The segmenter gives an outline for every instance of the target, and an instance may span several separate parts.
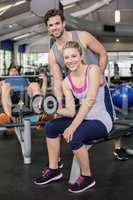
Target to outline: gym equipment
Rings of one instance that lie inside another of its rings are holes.
[[[120,79],[119,71],[119,67],[117,63],[114,63],[114,79],[115,81],[119,81]]]
[[[30,164],[31,162],[31,128],[33,128],[37,126],[38,125],[44,125],[44,121],[30,122],[30,120],[29,119],[25,119],[25,115],[27,118],[27,114],[29,117],[29,113],[31,116],[31,112],[33,114],[29,108],[25,107],[24,103],[21,99],[16,106],[14,108],[12,113],[15,118],[15,122],[14,123],[4,124],[0,124],[0,131],[5,131],[9,128],[15,128],[15,132],[19,141],[19,142],[21,146],[22,153],[24,161],[24,164]]]
[[[133,75],[133,64],[131,64],[130,71],[132,77]]]
[[[43,100],[43,110],[45,114],[51,115],[56,113],[58,106],[57,98],[53,95],[47,95]]]
[[[38,114],[42,114],[43,113],[48,115],[52,115],[56,113],[58,106],[57,98],[53,95],[51,94],[49,94],[44,97],[40,95],[35,95],[32,100],[32,108],[34,112],[34,113]],[[78,110],[80,105],[79,100],[75,98],[76,111]],[[65,104],[65,100],[63,97],[62,103],[63,107]]]
[[[0,76],[0,79],[13,78],[37,78],[39,76],[37,75],[16,75],[12,76],[6,75],[4,76]]]
[[[118,86],[112,93],[112,99],[115,106],[121,109],[129,108],[133,107],[133,88],[130,86],[126,84],[122,84]]]
[[[23,122],[18,122],[6,124],[0,124],[0,132],[2,130],[6,130],[8,128],[13,128],[20,127],[24,128],[24,119]],[[44,121],[39,121],[37,122],[30,122],[31,127],[34,127],[38,125],[44,125]],[[27,119],[26,119],[27,121],[29,120]]]
[[[44,96],[42,95],[35,95],[32,99],[32,108],[35,114],[42,114],[43,112],[42,104],[43,102]]]
[[[52,114],[56,113],[57,107],[58,109],[58,104],[57,100],[55,96],[51,94],[47,95],[45,97],[41,95],[35,95],[32,100],[32,108],[34,112],[34,113],[38,114],[42,114],[43,113],[49,115],[54,115]]]
[[[15,128],[15,132],[17,136],[19,142],[21,146],[22,153],[24,161],[24,164],[31,164],[31,129],[36,127],[38,125],[44,125],[44,121],[38,122],[30,122],[30,120],[25,119],[24,118],[22,122],[19,122],[19,118],[17,118],[15,123],[9,124],[1,124],[0,127],[0,131],[4,131],[8,129],[9,128]]]

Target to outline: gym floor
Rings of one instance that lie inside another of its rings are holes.
[[[32,133],[32,165],[24,165],[21,152],[20,145],[17,140],[15,134],[11,134],[7,136],[0,136],[0,156],[1,160],[0,169],[0,200],[31,200],[42,200],[46,199],[49,200],[58,199],[71,200],[75,199],[80,200],[82,199],[87,200],[89,199],[94,200],[133,200],[133,194],[132,190],[133,184],[133,158],[131,158],[127,161],[118,161],[113,158],[112,149],[112,145],[111,141],[106,142],[98,144],[91,149],[91,164],[93,173],[96,180],[96,187],[85,192],[81,194],[72,194],[67,191],[67,185],[66,185],[69,175],[70,168],[72,159],[72,154],[67,144],[63,142],[62,154],[64,161],[64,179],[57,183],[53,183],[46,186],[38,187],[33,184],[33,178],[39,174],[47,161],[47,153],[46,146],[43,139],[43,131],[38,132],[36,131]],[[133,137],[124,137],[124,141],[130,148],[133,147]]]

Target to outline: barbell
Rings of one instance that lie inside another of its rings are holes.
[[[14,76],[8,75],[3,75],[5,76],[0,76],[0,79],[13,78],[35,78],[39,76],[40,75],[12,75]]]
[[[9,75],[0,75],[0,79],[13,78],[37,78],[40,76],[38,75],[43,73],[37,73],[39,74],[28,74],[30,75],[27,74],[23,75],[25,74],[21,75],[11,75],[13,76]],[[49,77],[52,77],[52,75],[49,75]]]

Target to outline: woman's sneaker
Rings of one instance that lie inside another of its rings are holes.
[[[46,170],[42,172],[41,176],[36,178],[34,181],[34,184],[39,185],[44,185],[54,181],[60,180],[63,176],[63,175],[60,171],[59,169],[54,169],[46,168]]]
[[[116,159],[123,161],[129,160],[128,159],[128,153],[127,155],[126,149],[122,148],[117,149],[119,148],[115,149],[113,153]]]
[[[95,185],[95,181],[93,177],[91,176],[85,176],[81,175],[81,177],[80,175],[74,184],[69,183],[68,190],[70,192],[75,193],[79,193],[84,191],[94,186]]]

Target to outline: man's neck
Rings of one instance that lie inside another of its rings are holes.
[[[70,32],[66,31],[65,30],[63,34],[60,38],[56,38],[56,41],[57,45],[62,46],[69,40],[71,39],[71,35]]]

